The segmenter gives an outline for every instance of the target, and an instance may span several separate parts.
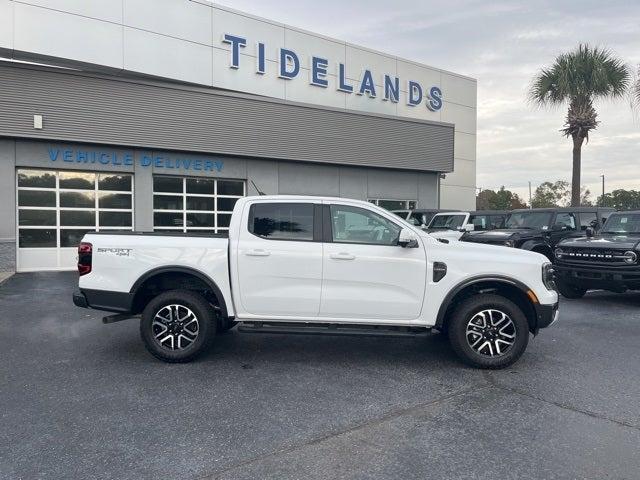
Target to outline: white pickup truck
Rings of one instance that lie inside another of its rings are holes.
[[[202,352],[218,333],[228,330],[238,323],[240,332],[265,333],[313,333],[405,336],[425,334],[434,329],[447,334],[456,353],[470,366],[499,369],[516,361],[526,349],[530,334],[550,325],[558,316],[558,296],[554,288],[551,265],[545,256],[528,251],[457,242],[443,243],[380,207],[357,200],[300,196],[262,196],[239,199],[234,208],[227,237],[184,233],[87,233],[78,249],[79,288],[72,297],[77,306],[118,313],[104,319],[106,323],[140,315],[140,332],[146,348],[155,356],[167,362],[187,362]]]

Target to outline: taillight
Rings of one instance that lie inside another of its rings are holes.
[[[81,242],[78,247],[78,265],[77,263],[78,272],[80,276],[85,275],[91,272],[92,268],[92,244],[87,242]]]

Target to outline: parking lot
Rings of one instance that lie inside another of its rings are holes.
[[[71,302],[76,273],[17,274],[0,286],[1,384],[0,477],[4,479],[169,478],[502,478],[638,479],[640,468],[640,294],[591,293],[581,301],[562,301],[560,321],[531,341],[523,358],[510,369],[488,372],[463,367],[440,336],[418,339],[360,338],[249,335],[232,332],[219,336],[212,351],[194,364],[172,365],[158,362],[143,349],[135,319],[105,326],[100,321],[102,313],[75,308]]]

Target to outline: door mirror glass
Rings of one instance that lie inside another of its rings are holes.
[[[416,236],[413,231],[405,228],[401,230],[399,235],[398,244],[399,245],[404,248],[418,248],[418,241]]]

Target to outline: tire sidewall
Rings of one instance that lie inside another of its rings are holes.
[[[508,299],[498,295],[480,295],[470,298],[463,302],[455,311],[449,326],[449,338],[453,348],[465,363],[475,367],[495,369],[507,367],[519,359],[528,345],[529,335],[529,326],[526,317],[519,307]],[[466,337],[466,328],[468,323],[474,315],[483,310],[488,309],[500,310],[509,316],[514,324],[516,332],[516,340],[507,353],[498,357],[490,357],[482,355],[471,348]]]
[[[149,302],[142,314],[140,325],[140,334],[147,350],[159,359],[169,362],[189,362],[204,351],[216,332],[216,323],[208,303],[202,296],[195,292],[177,290],[162,293]],[[154,338],[152,326],[155,315],[164,307],[173,304],[181,304],[192,310],[198,320],[199,330],[196,340],[186,348],[181,350],[170,350],[161,346]]]

